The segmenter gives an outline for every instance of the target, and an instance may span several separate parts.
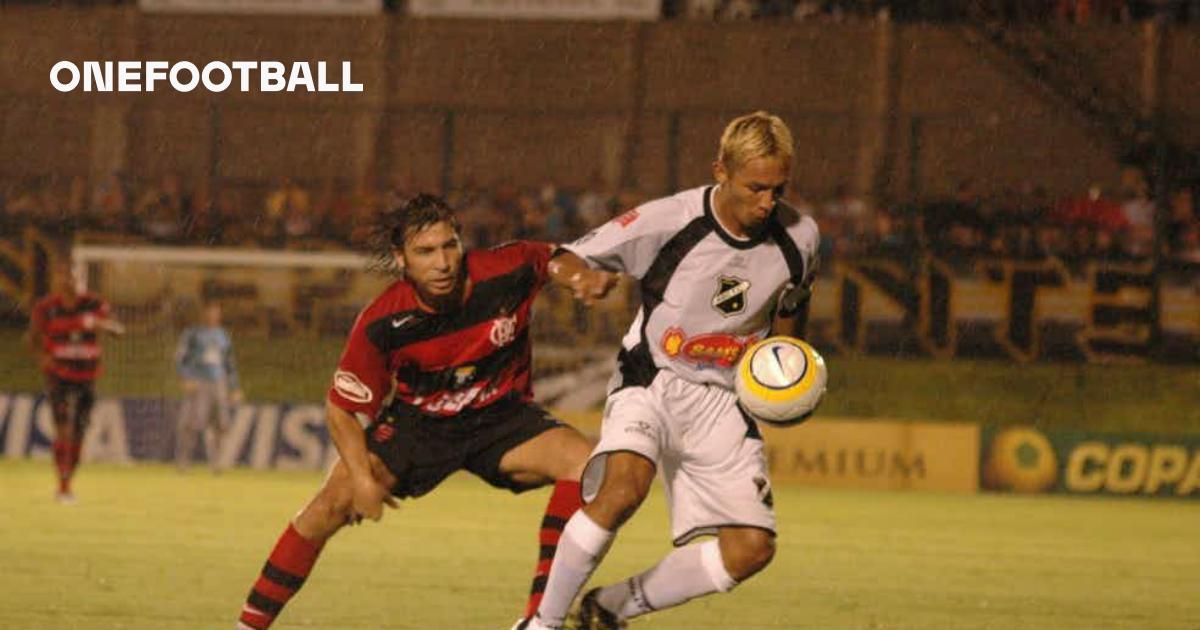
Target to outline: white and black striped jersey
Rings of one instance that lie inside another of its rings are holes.
[[[667,369],[694,383],[713,384],[732,389],[736,364],[744,348],[767,335],[781,294],[787,285],[805,285],[814,267],[819,235],[814,220],[779,202],[759,234],[744,240],[727,233],[711,210],[715,186],[706,186],[642,204],[563,248],[583,258],[592,267],[629,274],[640,280],[642,305],[622,343],[618,374],[611,389],[648,385],[659,369]]]

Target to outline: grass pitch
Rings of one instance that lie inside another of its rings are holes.
[[[767,571],[728,595],[713,596],[636,621],[633,628],[681,629],[772,628],[1175,628],[1200,629],[1200,503],[1179,501],[849,492],[783,487],[775,489],[781,536],[777,560]],[[215,479],[199,468],[183,476],[164,466],[84,466],[76,482],[80,504],[63,507],[51,502],[52,476],[49,462],[0,460],[0,629],[231,629],[244,597],[284,523],[317,488],[321,478],[314,473],[233,471]],[[547,490],[514,497],[467,476],[455,476],[428,497],[406,503],[379,523],[343,531],[330,543],[306,586],[287,608],[275,628],[507,630],[523,603],[536,550],[535,536]],[[657,490],[619,538],[596,579],[607,583],[644,568],[668,551],[666,508]]]

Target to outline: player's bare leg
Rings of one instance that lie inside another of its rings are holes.
[[[538,538],[539,552],[529,597],[521,619],[529,619],[540,604],[554,557],[565,525],[582,505],[579,480],[592,448],[591,443],[573,428],[564,426],[546,431],[510,450],[502,457],[499,465],[500,471],[523,486],[537,486],[553,482],[555,486],[540,526]]]
[[[561,628],[570,605],[606,553],[618,528],[632,516],[648,494],[655,475],[656,467],[649,459],[635,453],[622,451],[604,455],[604,473],[600,488],[595,498],[571,518],[564,529],[558,553],[552,566],[543,599],[530,628]]]
[[[717,592],[726,592],[766,567],[774,556],[775,542],[773,532],[753,527],[729,526],[718,528],[718,539],[685,546],[674,550],[655,566],[640,574],[605,587],[590,590],[580,605],[578,626],[583,630],[602,630],[625,627],[625,620],[651,612],[676,606],[695,598]]]
[[[729,526],[718,529],[718,542],[724,567],[730,576],[738,583],[742,582],[764,569],[771,561],[775,555],[776,543],[775,535],[771,532],[753,527],[739,527]]]
[[[347,524],[357,524],[361,518],[353,511],[353,492],[350,471],[339,459],[332,468],[321,489],[289,524],[278,540],[242,608],[238,626],[239,630],[264,630],[270,626],[288,601],[301,587],[310,573],[327,540]],[[377,457],[371,453],[370,458],[372,475],[384,491],[394,486],[397,480]]]

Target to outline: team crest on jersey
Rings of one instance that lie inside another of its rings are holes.
[[[712,300],[712,306],[724,316],[731,316],[744,311],[746,307],[746,294],[751,285],[749,281],[736,277],[723,275],[718,278],[718,289]]]
[[[746,337],[722,333],[711,333],[688,337],[684,331],[676,326],[665,331],[661,341],[662,350],[671,358],[685,361],[699,367],[710,367],[731,368],[736,364],[745,348],[759,340],[756,334]]]
[[[493,345],[497,347],[502,347],[511,343],[516,338],[517,318],[517,314],[506,317],[502,316],[495,319],[489,334],[489,338]]]

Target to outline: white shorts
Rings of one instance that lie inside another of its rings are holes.
[[[701,535],[714,535],[721,526],[749,526],[775,533],[775,518],[766,458],[757,426],[738,409],[734,392],[719,387],[691,383],[666,370],[660,370],[649,387],[626,387],[609,396],[605,409],[600,439],[582,476],[583,499],[590,502],[600,489],[607,453],[626,451],[637,453],[655,462],[661,472],[669,506],[673,541],[678,547]]]

